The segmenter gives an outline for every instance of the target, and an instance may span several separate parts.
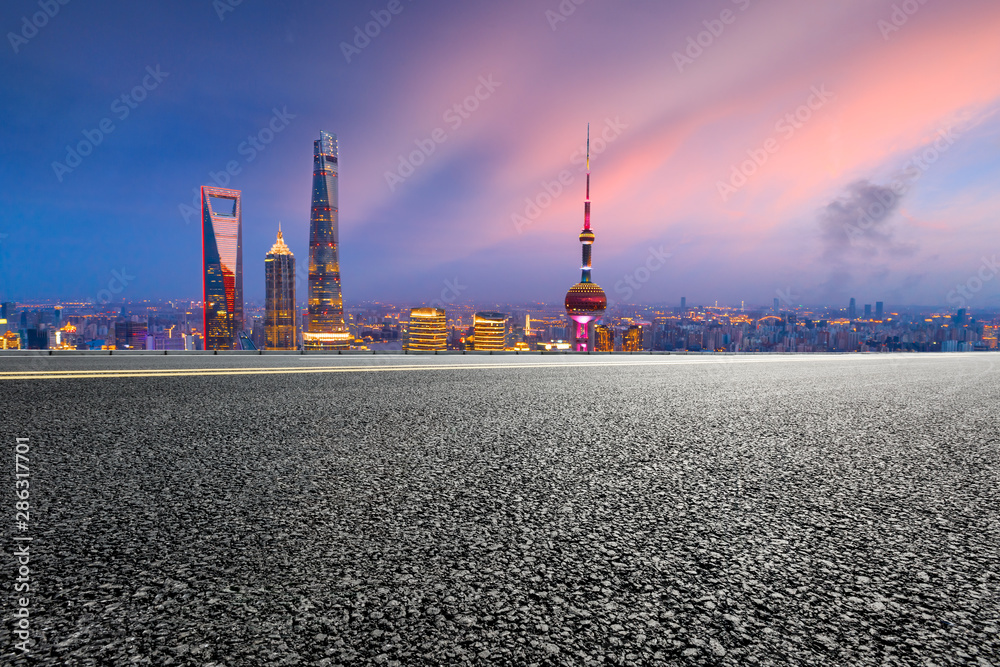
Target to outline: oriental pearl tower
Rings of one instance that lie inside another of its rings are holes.
[[[570,288],[566,295],[565,306],[568,315],[574,323],[571,343],[573,351],[592,351],[594,346],[596,321],[606,312],[607,300],[604,290],[591,281],[591,251],[595,236],[591,229],[590,214],[591,210],[590,193],[589,130],[588,123],[587,142],[587,168],[586,197],[584,207],[584,226],[579,237],[582,247],[582,274],[581,281]]]

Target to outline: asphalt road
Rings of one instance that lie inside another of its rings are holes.
[[[6,535],[0,585],[6,590],[0,664],[257,665],[417,664],[1000,665],[1000,355],[951,355],[704,357],[196,357],[0,358]],[[16,536],[30,536],[29,655],[16,645]],[[25,532],[14,527],[16,437],[29,438],[30,521]]]

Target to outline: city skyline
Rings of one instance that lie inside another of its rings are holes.
[[[286,220],[286,241],[301,253],[307,246],[305,187],[298,178],[302,144],[323,127],[337,128],[352,166],[345,185],[342,270],[352,276],[351,299],[431,303],[449,283],[463,285],[463,298],[479,301],[556,300],[565,289],[563,268],[578,251],[565,238],[578,216],[572,191],[582,183],[583,149],[576,128],[593,119],[599,148],[607,241],[602,247],[602,282],[611,302],[664,303],[684,293],[694,302],[769,302],[780,289],[804,303],[838,304],[852,295],[865,302],[990,307],[1000,304],[993,248],[1000,86],[992,76],[1000,51],[992,42],[1000,11],[990,3],[929,4],[895,19],[892,4],[846,2],[819,12],[786,3],[640,4],[625,13],[589,2],[565,17],[555,8],[513,2],[502,10],[476,5],[461,16],[406,3],[374,37],[357,38],[384,4],[324,9],[309,22],[295,9],[241,5],[223,13],[184,3],[154,11],[94,9],[85,16],[69,4],[30,40],[6,51],[2,77],[13,98],[4,130],[7,216],[0,225],[4,301],[98,299],[115,270],[135,277],[117,298],[161,298],[197,292],[197,184],[210,184],[244,191],[246,251],[256,258],[270,247],[274,219]],[[145,26],[184,29],[206,58],[226,65],[211,73]],[[51,107],[50,132],[28,114],[54,100],[33,81],[63,80],[70,105]],[[68,58],[67,52],[87,52],[94,35],[127,23],[134,27],[87,59]],[[315,64],[306,54],[320,31],[338,46],[331,59]],[[247,299],[263,300],[262,267],[246,266]],[[523,56],[510,56],[503,47],[514,33],[532,36]],[[158,154],[156,182],[138,182],[150,150]],[[338,83],[337,104],[307,80]],[[423,38],[436,25],[449,27],[444,43]],[[635,272],[648,263],[659,265],[646,282],[635,282]],[[513,264],[519,267],[502,285],[491,279]],[[17,270],[24,263],[50,263],[40,273]],[[462,62],[449,60],[447,45],[463,47]],[[251,79],[259,84],[229,100],[227,89],[242,90]],[[30,13],[33,3],[17,3],[14,12]],[[552,63],[537,73],[527,62]],[[832,27],[851,39],[830,39]]]

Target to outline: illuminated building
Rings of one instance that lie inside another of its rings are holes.
[[[605,325],[597,325],[595,328],[595,345],[594,350],[601,352],[610,352],[614,350],[614,339],[613,330],[609,327]]]
[[[314,141],[314,165],[310,222],[307,332],[303,334],[304,348],[310,350],[349,350],[352,339],[344,320],[339,261],[339,223],[338,148],[336,135],[321,131],[319,140]]]
[[[265,281],[266,285],[264,326],[265,330],[265,348],[272,350],[292,350],[297,349],[295,289],[295,258],[289,247],[285,244],[279,223],[276,242],[265,256]]]
[[[8,329],[0,338],[0,349],[9,350],[20,350],[21,348],[20,335]]]
[[[474,351],[486,350],[497,351],[505,349],[507,316],[497,312],[477,312],[474,316]]]
[[[433,308],[415,308],[410,310],[410,317],[408,333],[408,339],[405,349],[416,351],[428,351],[445,350],[447,346],[446,314],[444,310]]]
[[[994,350],[998,348],[998,337],[997,332],[1000,327],[986,325],[984,329],[982,341],[987,349]]]
[[[589,127],[588,124],[586,195],[584,211],[584,227],[579,237],[582,247],[582,274],[581,281],[569,289],[565,298],[565,307],[568,315],[575,325],[571,325],[572,331],[571,341],[573,351],[588,351],[594,348],[595,326],[597,320],[604,314],[607,304],[606,296],[602,288],[591,281],[591,251],[595,236],[591,228],[590,215],[591,211],[590,190]]]
[[[238,348],[238,335],[243,323],[243,291],[241,229],[241,191],[207,186],[201,186],[203,221],[204,321],[205,348],[209,350],[222,350]]]
[[[633,325],[629,327],[629,329],[624,332],[622,347],[623,351],[627,351],[634,352],[643,350],[643,332],[641,327]]]

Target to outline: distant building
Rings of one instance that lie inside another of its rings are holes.
[[[153,335],[147,335],[146,342],[146,349],[153,350],[185,350],[185,342],[181,334],[171,336],[164,333],[157,333]]]
[[[416,351],[434,351],[447,349],[447,336],[446,313],[443,309],[431,308],[415,308],[410,310],[409,332],[407,344],[404,349]]]
[[[874,305],[876,306],[875,311],[875,318],[880,321],[883,321],[884,309],[884,302],[879,301]]]
[[[9,350],[21,350],[21,340],[19,334],[9,330],[0,336],[0,349]]]
[[[26,349],[34,349],[39,350],[44,349],[48,349],[48,331],[44,328],[30,328],[25,330],[26,345]]]
[[[297,350],[295,263],[294,255],[284,241],[279,222],[279,227],[276,242],[265,256],[265,309],[264,327],[265,348],[271,350]]]
[[[682,312],[686,311],[686,297],[681,297],[681,303],[680,307]]]
[[[852,320],[856,318],[857,315],[856,300],[855,298],[851,298],[848,310],[848,318]]]
[[[303,334],[304,347],[308,350],[349,350],[353,339],[344,319],[339,259],[339,159],[338,140],[336,135],[321,130],[319,139],[314,142],[314,164],[310,222],[308,296],[308,328]]]
[[[201,186],[202,207],[204,310],[204,330],[206,350],[225,350],[238,348],[238,335],[243,326],[243,284],[241,230],[241,191],[207,186]]]
[[[477,312],[474,316],[474,327],[473,342],[475,350],[489,350],[496,351],[505,349],[507,316],[497,312]]]
[[[143,322],[120,321],[115,323],[115,349],[120,350],[125,350],[129,349],[138,350],[142,350],[147,349],[146,341],[147,337],[147,324]]]
[[[642,351],[643,347],[643,332],[641,327],[633,325],[624,332],[622,346],[622,350],[631,352],[638,351]]]
[[[602,352],[610,352],[614,350],[614,333],[612,328],[606,325],[597,325],[595,328],[595,351]]]
[[[779,298],[775,297],[773,300],[773,310],[777,313],[780,309],[780,305]]]
[[[865,304],[864,309],[864,320],[872,320],[872,308],[871,304]]]

